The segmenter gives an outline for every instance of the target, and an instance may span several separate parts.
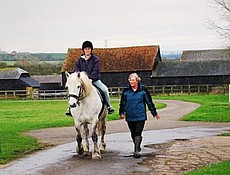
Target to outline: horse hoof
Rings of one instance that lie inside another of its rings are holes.
[[[85,156],[89,156],[90,154],[90,152],[88,151],[84,151],[83,155]]]
[[[80,155],[82,155],[84,153],[83,149],[77,149],[77,153]]]
[[[106,144],[101,144],[99,149],[101,153],[104,153],[106,149]]]
[[[102,147],[98,150],[100,150],[100,153],[104,153],[105,152],[105,148],[103,147]]]
[[[101,155],[97,153],[96,153],[92,155],[92,160],[97,160],[101,159]]]

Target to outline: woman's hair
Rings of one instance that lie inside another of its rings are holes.
[[[129,75],[128,80],[129,80],[134,77],[139,83],[141,80],[141,79],[137,73],[133,73]]]

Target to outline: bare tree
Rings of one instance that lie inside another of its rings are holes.
[[[218,33],[220,37],[222,37],[224,41],[226,44],[226,46],[230,48],[230,0],[210,0],[212,5],[214,5],[211,7],[214,7],[217,14],[217,19],[213,20],[209,20],[208,25],[209,23],[209,28],[213,29]]]

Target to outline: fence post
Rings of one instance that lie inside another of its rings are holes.
[[[229,91],[228,89],[229,95],[229,104],[230,102],[230,83],[229,86]]]

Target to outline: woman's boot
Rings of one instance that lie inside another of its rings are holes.
[[[141,151],[141,147],[140,147],[142,140],[142,136],[136,136],[134,139],[134,158],[140,158],[141,156],[139,152]]]

